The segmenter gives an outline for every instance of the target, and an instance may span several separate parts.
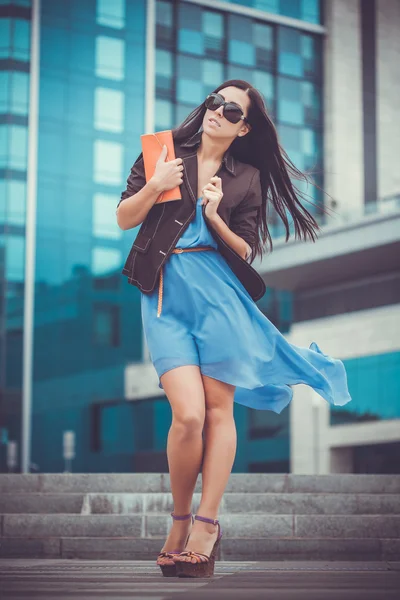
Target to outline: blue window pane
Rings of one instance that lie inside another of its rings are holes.
[[[40,79],[40,118],[45,119],[64,120],[67,109],[67,100],[74,103],[76,97],[74,93],[74,89],[68,88],[67,83],[64,79],[51,77],[46,73]],[[70,112],[76,112],[75,110]]]
[[[258,23],[253,23],[253,42],[255,46],[256,58],[256,63],[259,68],[271,69],[274,64],[274,44],[273,31],[272,27]]]
[[[263,95],[268,109],[271,110],[273,106],[274,96],[274,79],[272,75],[268,73],[261,71],[254,71],[253,76],[253,84]]]
[[[280,140],[282,145],[285,149],[293,163],[301,170],[303,170],[304,166],[302,142],[302,129],[295,127],[291,127],[279,124],[278,128]]]
[[[54,129],[50,131],[42,129],[39,134],[39,154],[40,158],[39,165],[39,171],[47,174],[60,175],[64,172],[65,166],[65,159],[64,154],[65,140],[63,137],[62,131]]]
[[[0,168],[7,168],[9,149],[8,151],[9,143],[9,127],[3,124],[4,125],[0,125]]]
[[[315,78],[319,78],[320,74],[320,59],[321,51],[320,40],[317,38],[286,27],[278,27],[278,69],[280,73],[298,77]]]
[[[192,57],[178,55],[177,64],[177,74],[178,78],[185,79],[192,79],[196,81],[200,81],[202,74],[202,60]]]
[[[95,88],[95,121],[94,125],[96,129],[114,132],[122,132],[124,123],[124,95],[122,91],[105,88]]]
[[[320,89],[310,82],[283,78],[278,78],[278,118],[280,122],[300,125],[305,124],[318,125],[321,117],[320,94]]]
[[[26,183],[22,181],[9,180],[7,187],[7,198],[8,202],[7,215],[7,224],[25,226],[26,208]]]
[[[119,39],[102,36],[98,36],[96,39],[96,76],[117,80],[123,80],[125,72],[125,61],[124,52],[125,50],[124,41]]]
[[[121,143],[101,140],[95,140],[94,145],[94,171],[93,175],[95,183],[99,183],[117,186],[122,185],[123,173],[123,148]]]
[[[5,255],[6,279],[13,282],[24,282],[25,248],[25,241],[24,237],[8,235],[6,239]]]
[[[197,55],[203,55],[204,51],[203,34],[200,32],[190,31],[192,30],[180,29],[178,36],[178,50]]]
[[[320,169],[321,157],[321,143],[320,134],[315,130],[308,128],[301,128],[284,125],[279,125],[278,128],[281,141],[283,146],[291,159],[298,168],[304,171],[311,171]]]
[[[11,78],[11,88],[10,90],[11,94],[10,113],[24,116],[28,115],[29,99],[29,74],[24,72],[19,72],[13,71]]]
[[[100,25],[121,29],[125,26],[125,0],[97,0],[96,15],[97,23]]]
[[[264,11],[269,12],[276,14],[279,14],[280,8],[279,4],[280,4],[279,0],[254,0],[253,4],[254,8],[256,8]]]
[[[92,253],[92,272],[94,276],[98,276],[112,273],[114,271],[120,269],[122,262],[122,254],[120,250],[116,248],[100,247],[94,247]],[[115,211],[115,203],[114,205],[114,213]]]
[[[7,185],[5,180],[4,179],[0,179],[0,223],[1,225],[5,223],[7,214],[7,206],[8,202],[7,193]],[[1,266],[1,261],[0,264]]]
[[[400,351],[369,356],[363,356],[345,360],[344,364],[348,378],[349,389],[352,399],[351,406],[331,407],[331,424],[347,423],[370,420],[383,419],[398,419],[400,415],[400,380],[398,376],[400,369]],[[375,401],[378,396],[380,401]]]
[[[197,107],[197,105],[189,104],[179,104],[179,102],[176,106],[176,123],[175,125],[182,123],[193,110],[193,109]]]
[[[86,128],[93,120],[93,82],[88,80],[78,82],[70,82],[66,89],[67,105],[67,113],[69,122]]]
[[[204,44],[205,54],[211,57],[218,58],[222,57],[223,52],[224,34],[224,23],[222,14],[203,10],[202,15],[202,28],[204,36]]]
[[[319,79],[321,76],[321,67],[322,47],[321,38],[304,34],[303,33],[301,40],[301,50],[303,61],[303,72],[305,77],[308,78]]]
[[[229,40],[229,58],[231,62],[234,62],[239,64],[252,66],[255,65],[255,48],[244,42],[237,40]]]
[[[93,343],[104,346],[118,346],[120,342],[120,307],[111,305],[100,305],[96,304],[93,308]],[[102,436],[107,445],[107,441],[113,442],[113,451],[115,451],[115,442],[118,436],[117,425],[117,421],[115,418],[118,414],[114,407],[106,407],[107,413],[101,416],[106,426],[103,430]]]
[[[190,99],[194,101],[199,104],[204,100],[203,85],[201,81],[198,81],[186,79],[179,79],[177,82],[177,98],[179,102],[184,102]]]
[[[204,36],[202,30],[202,11],[200,7],[183,3],[179,5],[179,14],[178,45],[178,50],[192,54],[203,55],[204,53]]]
[[[13,125],[9,127],[9,136],[10,143],[9,147],[8,168],[25,170],[27,166],[27,148],[28,132],[26,127]]]
[[[206,92],[210,91],[216,87],[216,83],[224,80],[224,68],[223,64],[216,61],[210,60],[203,60],[203,75],[202,80],[206,87]]]
[[[321,22],[320,0],[302,0],[301,18],[306,21],[317,24]]]
[[[10,72],[6,71],[0,71],[0,113],[5,113],[9,112],[9,108],[10,100],[9,102],[11,82],[10,81],[11,76]]]
[[[156,71],[157,75],[163,75],[168,78],[173,76],[173,56],[171,52],[164,50],[156,49]]]
[[[95,68],[93,49],[93,36],[75,31],[71,31],[70,34],[68,54],[68,61],[66,66],[66,70],[70,70],[75,76],[81,73],[89,77],[93,77],[93,72]]]
[[[12,57],[19,60],[23,60],[28,61],[30,54],[30,22],[26,20],[14,19],[14,29],[13,50]]]
[[[290,17],[299,19],[301,16],[301,4],[302,4],[301,0],[280,0],[280,13]]]
[[[228,65],[228,79],[242,79],[249,82],[249,83],[253,84],[253,71],[245,67],[237,65]]]
[[[321,23],[320,0],[256,0],[248,1],[245,0],[237,2],[265,11],[307,21],[313,23]]]
[[[283,27],[279,27],[278,32],[278,67],[280,73],[301,77],[303,74],[301,50],[301,33],[294,29]]]
[[[108,194],[96,193],[93,198],[93,223],[92,230],[94,236],[99,238],[120,239],[122,236],[122,232],[116,223],[115,212],[115,207],[119,199],[116,195]]]
[[[23,6],[27,7],[31,6],[31,0],[0,0],[0,5],[8,5]]]
[[[70,34],[69,30],[49,26],[44,23],[41,27],[41,68],[52,67],[58,70],[61,65],[65,65],[68,63],[70,50]]]
[[[223,15],[218,13],[205,11],[202,14],[202,26],[204,33],[208,36],[215,38],[222,39],[224,34],[223,21]]]
[[[278,119],[282,122],[300,125],[304,122],[303,108],[301,98],[301,82],[289,79],[279,78],[278,81]]]
[[[316,125],[320,122],[321,114],[320,94],[320,90],[315,85],[310,82],[304,81],[302,84],[302,101],[304,109],[304,120],[305,124]]]
[[[155,130],[157,131],[171,129],[173,126],[173,105],[169,100],[156,99],[155,106]]]
[[[171,3],[158,0],[156,3],[156,39],[158,44],[165,45],[169,47],[172,46],[174,35],[173,8]]]
[[[173,27],[173,8],[171,2],[167,2],[158,0],[156,3],[156,24],[161,25],[165,27]]]
[[[0,21],[0,58],[6,58],[10,57],[11,43],[11,19],[6,18],[2,18]]]
[[[92,139],[83,132],[74,132],[68,139],[67,144],[64,138],[63,149],[65,156],[63,172],[72,173],[75,180],[76,181],[86,182],[89,174],[92,169]]]
[[[157,92],[162,94],[163,92],[168,93],[172,91],[173,85],[173,57],[172,53],[166,50],[156,49],[156,88]]]
[[[203,101],[204,92],[203,79],[203,61],[194,57],[182,56],[178,56],[178,70],[177,93],[177,98],[178,102],[189,102],[199,104]]]
[[[244,65],[255,66],[255,49],[253,41],[253,28],[251,19],[234,15],[229,15],[228,32],[228,52],[229,60],[232,62]]]

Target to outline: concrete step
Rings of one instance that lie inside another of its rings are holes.
[[[370,475],[329,475],[325,476],[250,474],[232,474],[222,501],[219,515],[224,535],[220,558],[228,560],[297,560],[301,559],[338,560],[400,560],[400,476]],[[154,559],[164,542],[171,525],[172,498],[168,474],[0,474],[0,557],[56,558]],[[193,501],[193,511],[197,512],[201,491],[201,476],[199,476]]]
[[[400,539],[348,538],[344,539],[328,538],[262,538],[258,537],[235,539],[223,535],[217,560],[260,560],[267,561],[316,560],[363,561],[363,565],[368,561],[396,561],[400,559]],[[7,536],[0,540],[0,558],[53,558],[103,560],[155,560],[165,540],[160,538],[144,539],[125,537],[100,537],[92,538],[63,536],[59,537],[40,538],[34,537],[26,538]]]
[[[325,514],[346,515],[369,514],[383,515],[390,514],[400,514],[400,498],[395,494],[298,493],[235,493],[225,492],[220,508],[220,515],[233,513],[290,514]],[[153,513],[170,513],[173,508],[173,501],[171,492],[127,493],[67,493],[60,494],[52,493],[30,492],[25,494],[3,493],[0,497],[0,513],[65,514],[130,514]],[[193,511],[197,512],[200,501],[200,493],[196,492],[193,497]]]
[[[335,493],[350,494],[359,493],[380,494],[400,494],[400,475],[359,475],[347,474],[325,475],[263,474],[239,474],[232,473],[225,492],[240,493]],[[169,474],[157,473],[107,474],[50,474],[0,474],[0,492],[17,493],[37,492],[46,493],[133,493],[170,492]],[[200,492],[201,488],[201,475],[199,475],[195,491]]]
[[[400,515],[304,515],[282,514],[276,515],[243,513],[245,514],[227,514],[221,517],[221,525],[227,537],[239,538],[284,537],[317,538],[393,538],[400,537]],[[79,515],[57,514],[48,515],[32,514],[4,514],[1,518],[1,529],[3,537],[86,537],[124,537],[141,538],[166,537],[171,525],[171,517],[163,514],[103,515]]]

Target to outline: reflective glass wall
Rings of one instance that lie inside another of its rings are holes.
[[[223,0],[230,4],[235,4],[253,8],[268,12],[317,24],[321,23],[322,16],[321,11],[322,8],[320,0]]]
[[[400,418],[400,352],[390,352],[388,353],[365,356],[344,360],[352,402],[342,407],[331,407],[331,425],[343,424],[396,419]]]
[[[93,421],[93,406],[104,401],[121,401],[124,397],[124,370],[127,363],[142,360],[142,338],[139,290],[129,285],[121,270],[134,236],[134,231],[122,232],[117,226],[115,212],[130,167],[137,153],[144,122],[146,1],[108,0],[59,2],[41,0],[40,108],[38,153],[37,239],[35,310],[33,458],[41,470],[59,470],[62,466],[62,432],[71,429],[76,433],[77,455],[74,470],[95,471],[104,468],[102,454],[92,449],[90,438]],[[50,447],[54,447],[54,457],[48,457]]]
[[[68,2],[41,0],[39,36],[40,65],[30,65],[31,1],[0,1],[0,274],[1,298],[0,356],[1,444],[0,469],[5,470],[5,437],[17,441],[20,454],[24,298],[25,224],[27,160],[29,77],[37,77],[39,92],[38,140],[31,140],[37,149],[37,201],[34,311],[32,461],[35,469],[52,472],[63,470],[62,437],[64,431],[73,430],[77,436],[75,470],[98,470],[102,462],[101,453],[91,451],[90,436],[94,425],[92,406],[103,401],[120,401],[124,399],[124,371],[127,363],[142,359],[142,336],[139,292],[120,273],[136,232],[121,232],[116,223],[115,211],[131,165],[138,153],[144,117],[146,0],[72,0]]]
[[[42,472],[63,471],[62,436],[67,429],[76,433],[76,455],[72,470],[87,472],[105,471],[162,470],[165,466],[165,447],[171,412],[166,398],[127,403],[124,399],[124,369],[131,362],[142,360],[142,337],[139,289],[129,285],[120,272],[136,231],[120,232],[114,213],[129,171],[140,150],[140,134],[144,132],[146,0],[72,0],[68,2],[40,1],[40,68],[31,75],[38,78],[39,98],[38,140],[32,140],[37,148],[37,214],[34,308],[32,467]],[[321,136],[320,95],[320,37],[314,34],[228,11],[208,9],[193,3],[156,0],[155,97],[155,129],[167,129],[180,121],[224,78],[246,78],[261,90],[292,158],[301,169],[320,159]],[[31,8],[29,0],[0,1],[0,252],[1,260],[0,395],[3,431],[20,445],[25,252],[25,228],[31,33]],[[284,412],[269,426],[261,412],[235,406],[241,450],[233,470],[288,470],[288,416]],[[270,289],[259,306],[282,331],[287,331],[291,321],[291,297],[280,297]],[[5,444],[0,444],[0,470],[5,470]],[[286,3],[264,9],[284,14]]]
[[[155,130],[161,130],[177,126],[221,82],[228,79],[244,79],[258,88],[277,127],[281,142],[296,166],[303,171],[312,172],[315,183],[321,186],[323,161],[322,150],[322,35],[240,14],[214,10],[196,4],[166,0],[156,0],[156,93]],[[319,21],[319,4],[315,2],[258,2],[258,8],[280,12],[290,5],[298,7],[296,18],[303,18],[301,14],[315,14],[315,22]],[[323,199],[315,186],[304,186],[297,182],[298,187],[309,196],[305,207],[323,223],[321,208]],[[276,236],[283,235],[284,229],[278,216],[271,213],[271,233]],[[256,2],[243,4],[254,6]]]
[[[22,389],[22,349],[24,300],[25,236],[27,164],[30,62],[31,9],[29,0],[1,1],[0,0],[0,432],[0,466],[5,463],[7,440],[15,440],[19,435]]]

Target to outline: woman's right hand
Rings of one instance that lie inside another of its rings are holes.
[[[164,145],[156,164],[155,171],[151,179],[152,179],[160,191],[166,191],[182,184],[183,176],[183,162],[182,158],[177,158],[167,162],[165,160],[167,153],[167,147]]]

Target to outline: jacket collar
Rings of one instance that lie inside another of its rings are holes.
[[[236,176],[235,159],[233,156],[229,147],[224,154],[222,163],[223,162],[226,168],[232,175]],[[199,147],[201,140],[203,130],[201,129],[187,140],[187,141],[181,144],[182,147],[186,147],[190,148],[195,147]]]

